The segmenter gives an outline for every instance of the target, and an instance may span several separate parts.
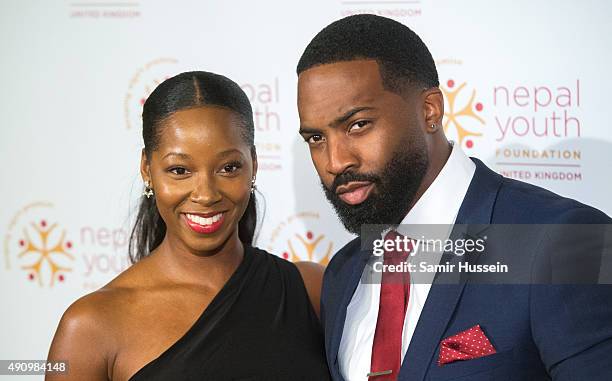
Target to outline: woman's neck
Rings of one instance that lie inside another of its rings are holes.
[[[220,289],[234,272],[243,259],[244,249],[236,231],[219,247],[212,251],[199,253],[191,250],[178,240],[173,239],[168,233],[160,245],[151,255],[151,259],[156,261],[162,277],[173,283],[189,284],[199,286],[211,287],[215,289]]]

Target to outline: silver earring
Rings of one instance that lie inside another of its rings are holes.
[[[256,179],[257,178],[253,177],[251,183],[251,193],[254,194],[256,189],[256,185],[255,184]]]
[[[430,130],[433,132],[437,130],[438,126],[436,124],[432,124],[430,127]]]
[[[145,189],[143,191],[143,195],[147,197],[148,199],[155,194],[154,193],[154,192],[149,181],[148,180],[144,182]]]

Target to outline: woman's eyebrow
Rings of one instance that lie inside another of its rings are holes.
[[[218,153],[217,152],[217,156],[227,156],[236,153],[240,154],[242,157],[243,153],[238,149],[234,148],[230,148],[230,149],[225,150]]]
[[[170,156],[177,156],[184,159],[191,159],[191,157],[189,154],[178,152],[170,152],[166,154],[161,158],[164,159]]]

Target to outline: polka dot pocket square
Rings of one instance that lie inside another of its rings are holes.
[[[458,361],[474,359],[490,355],[497,352],[478,324],[455,335],[442,340],[440,350],[438,362],[438,366],[442,366],[446,364]]]

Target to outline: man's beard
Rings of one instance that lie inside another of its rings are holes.
[[[336,176],[330,190],[321,182],[327,198],[333,206],[342,223],[349,232],[360,235],[362,225],[369,224],[377,224],[385,226],[391,226],[399,224],[408,212],[429,165],[428,155],[424,144],[414,144],[395,154],[380,173],[364,173],[346,172]],[[356,205],[350,205],[341,200],[336,193],[337,187],[353,181],[367,181],[375,184],[375,189],[364,202]]]

